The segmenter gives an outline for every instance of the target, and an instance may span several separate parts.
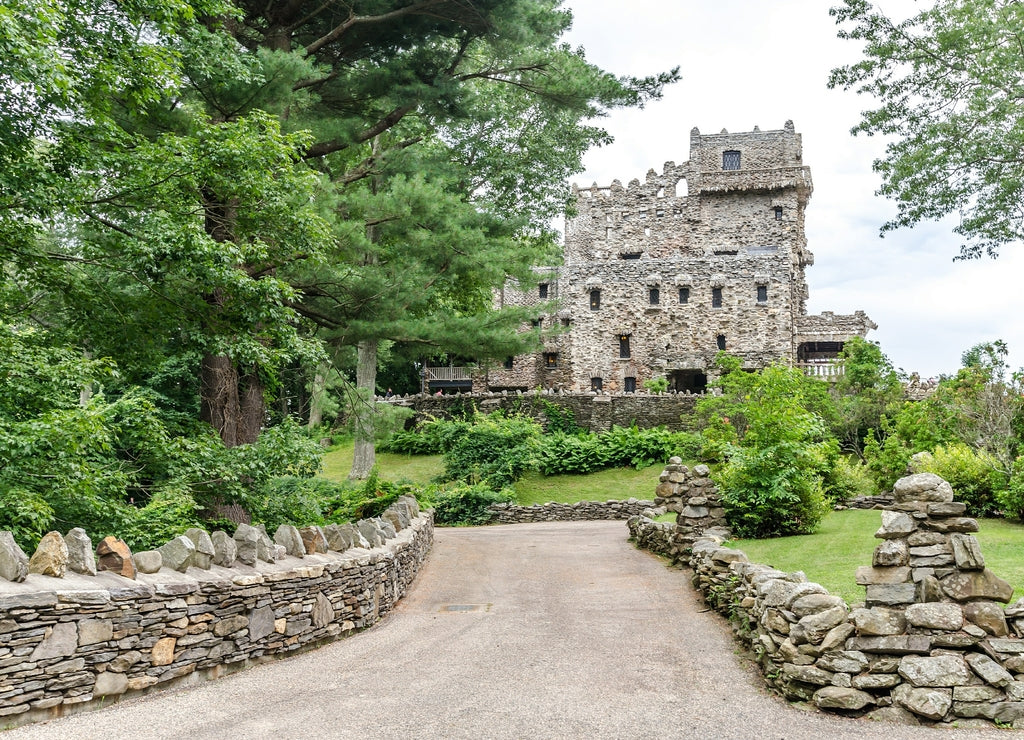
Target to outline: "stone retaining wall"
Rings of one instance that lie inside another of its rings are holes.
[[[489,506],[493,516],[490,523],[505,524],[558,521],[622,520],[638,515],[654,507],[654,502],[631,498],[624,501],[612,501],[600,502],[584,501],[571,504],[559,503],[549,503],[526,506],[504,503]]]
[[[1024,730],[1024,598],[1004,608],[1013,593],[1008,584],[987,569],[976,539],[969,533],[977,530],[977,521],[962,516],[964,504],[953,501],[953,490],[940,477],[926,473],[901,478],[894,490],[894,503],[881,513],[882,525],[875,536],[883,541],[875,549],[871,565],[857,569],[857,582],[866,586],[866,602],[853,607],[799,573],[787,573],[749,561],[743,552],[722,546],[722,533],[707,532],[693,544],[685,558],[693,569],[693,581],[714,608],[726,615],[761,665],[766,681],[789,699],[808,701],[826,711],[905,723],[992,727],[996,724]],[[628,524],[637,542],[670,556],[680,557],[669,527],[638,516]]]
[[[137,573],[133,579],[103,569],[93,575],[70,571],[60,578],[32,573],[19,582],[0,579],[0,725],[48,719],[143,691],[211,678],[356,632],[377,622],[405,594],[427,556],[433,540],[433,513],[413,511],[399,529],[373,543],[364,538],[343,552],[314,546],[302,557],[275,552],[273,563],[260,558],[249,564],[186,566],[181,572],[166,566],[153,573]],[[375,529],[367,526],[366,531],[377,540]]]
[[[643,428],[663,426],[676,432],[685,428],[681,420],[690,416],[701,396],[682,393],[672,393],[655,395],[642,392],[623,394],[523,392],[512,391],[446,395],[439,396],[422,394],[386,399],[388,403],[409,407],[416,411],[411,424],[430,417],[444,418],[459,417],[475,408],[484,413],[499,410],[529,413],[542,424],[548,423],[543,409],[545,401],[572,412],[576,423],[580,428],[594,432],[606,431],[614,425],[628,427],[634,423]]]

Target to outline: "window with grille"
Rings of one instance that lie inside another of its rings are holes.
[[[558,353],[554,352],[549,353],[543,353],[544,366],[549,369],[558,367]]]
[[[718,349],[724,351],[726,348],[726,338],[724,334],[720,334],[716,336],[717,346]]]
[[[773,210],[774,210],[774,216],[776,221],[781,221],[783,216],[783,207],[779,206],[775,206]]]
[[[511,355],[505,359],[504,364],[504,368],[509,370],[513,369],[514,363],[514,359]]]
[[[718,308],[722,307],[723,295],[722,288],[712,288],[712,308]]]
[[[591,391],[601,391],[603,388],[603,381],[601,377],[591,377]]]
[[[649,305],[658,305],[660,302],[660,289],[657,287],[649,287]]]
[[[739,170],[741,167],[741,153],[737,150],[728,150],[723,152],[723,162],[722,166],[723,170]]]
[[[625,377],[624,380],[624,392],[628,393],[632,393],[636,391],[636,377]]]
[[[619,337],[619,358],[630,358],[631,355],[630,350],[630,335],[626,334],[621,334]]]
[[[679,297],[678,299],[680,304],[688,303],[690,291],[689,287],[679,287]]]
[[[766,303],[768,299],[767,288],[766,284],[757,286],[756,299],[758,303]]]
[[[548,283],[542,283],[538,285],[539,291],[539,298],[544,299],[548,298]]]
[[[590,291],[590,309],[595,311],[600,309],[601,299],[601,292],[598,288]]]

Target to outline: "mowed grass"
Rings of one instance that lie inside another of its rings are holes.
[[[849,510],[830,513],[823,521],[818,531],[813,534],[762,540],[733,540],[728,546],[744,551],[751,561],[767,564],[787,572],[802,570],[810,580],[820,584],[833,594],[842,596],[850,604],[864,601],[865,589],[855,583],[855,570],[862,565],[870,565],[873,551],[880,541],[873,536],[881,523],[879,511]],[[976,534],[986,560],[986,566],[1014,587],[1014,599],[1024,596],[1024,525],[997,519],[979,520],[980,531]]]
[[[589,501],[624,500],[630,498],[653,499],[663,465],[657,465],[639,470],[631,468],[609,469],[586,475],[567,475],[545,476],[532,471],[514,485],[517,501],[524,505],[552,502],[569,503]],[[406,480],[425,486],[443,472],[442,456],[415,456],[387,453],[377,453],[377,467],[380,478],[390,481]],[[323,477],[340,482],[346,480],[353,460],[353,443],[347,440],[323,455]]]

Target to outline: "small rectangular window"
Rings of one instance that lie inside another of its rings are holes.
[[[624,253],[620,255],[621,259],[626,260],[640,260],[642,253],[640,252],[633,252],[629,253]]]
[[[563,318],[562,320],[561,318],[561,323],[562,327],[567,329],[571,327],[571,319],[567,318]]]
[[[726,338],[724,334],[719,334],[716,338],[717,346],[719,350],[724,351],[726,348]]]
[[[779,206],[775,206],[773,210],[774,210],[774,214],[775,220],[780,221],[782,220],[783,212],[783,207]]]
[[[603,382],[602,378],[598,377],[591,377],[591,391],[601,391],[603,388]]]
[[[678,299],[680,304],[688,303],[689,299],[690,289],[689,287],[679,287],[679,297]]]
[[[541,319],[537,318],[539,319],[534,319],[530,322],[532,327],[535,328],[539,328],[541,325]]]
[[[619,357],[623,359],[631,357],[630,348],[630,335],[626,334],[621,334],[619,337]]]
[[[766,303],[768,299],[767,290],[767,285],[758,285],[757,288],[756,298],[758,303]]]
[[[545,368],[552,369],[558,367],[558,353],[554,352],[550,353],[543,353],[544,364]]]
[[[658,305],[660,302],[660,289],[657,287],[649,287],[649,305]]]
[[[598,288],[590,291],[590,309],[595,311],[600,309],[601,299],[601,292]]]
[[[723,159],[722,170],[739,170],[741,167],[741,153],[737,150],[728,150],[723,152]]]
[[[628,393],[632,393],[636,391],[636,377],[625,377],[624,380],[624,392]]]
[[[723,297],[722,292],[722,288],[712,288],[712,308],[718,308],[722,307],[722,303]]]
[[[538,285],[539,289],[539,298],[544,299],[548,298],[548,283],[542,283]]]
[[[504,364],[504,368],[509,370],[513,369],[514,363],[514,359],[511,355],[505,359]]]

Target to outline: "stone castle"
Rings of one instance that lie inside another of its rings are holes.
[[[828,376],[845,341],[878,327],[863,313],[807,315],[805,268],[814,262],[804,234],[804,213],[813,188],[809,168],[802,163],[802,140],[790,120],[781,130],[703,135],[695,127],[690,134],[690,160],[680,165],[667,161],[661,175],[650,169],[644,182],[634,179],[626,188],[617,180],[607,187],[574,188],[576,214],[566,218],[563,266],[539,269],[540,287],[526,291],[509,284],[497,299],[499,305],[536,306],[539,314],[533,326],[547,329],[542,353],[512,357],[501,367],[488,368],[485,380],[488,390],[547,389],[619,393],[643,390],[643,382],[664,376],[671,390],[700,393],[714,375],[714,360],[720,349],[742,358],[743,368],[756,369],[778,361],[804,366],[810,374]]]

